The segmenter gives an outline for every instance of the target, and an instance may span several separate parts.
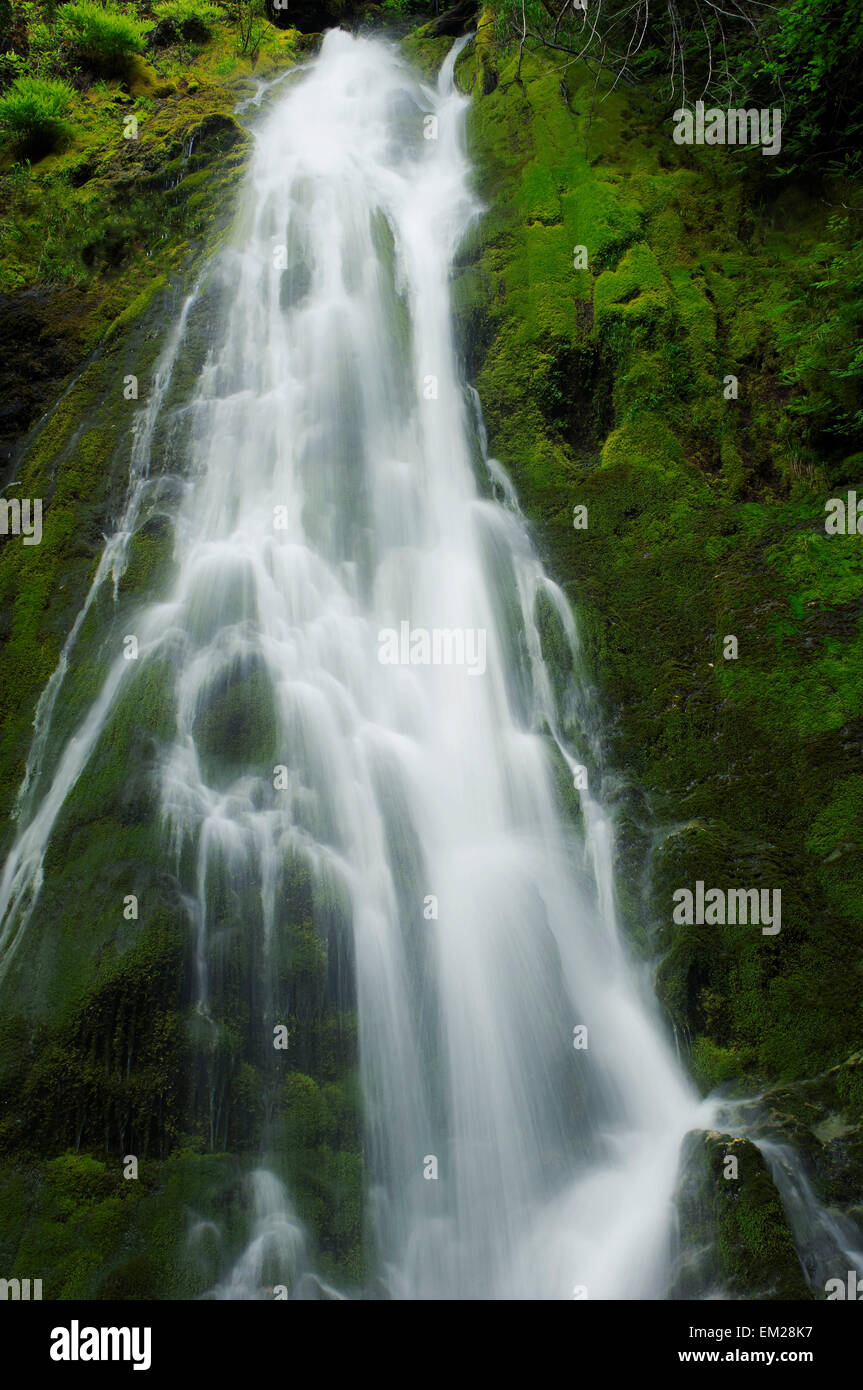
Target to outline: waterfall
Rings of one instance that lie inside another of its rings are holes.
[[[316,930],[332,939],[349,936],[359,1033],[370,1237],[376,1285],[393,1298],[663,1298],[669,1285],[680,1140],[707,1115],[675,1057],[616,924],[612,827],[589,783],[595,780],[576,627],[564,596],[543,570],[503,465],[487,456],[475,399],[460,376],[448,298],[453,256],[480,211],[462,138],[467,101],[454,84],[455,45],[434,88],[422,82],[389,45],[329,31],[317,61],[287,82],[256,123],[256,149],[233,239],[213,264],[225,307],[184,418],[184,490],[175,512],[175,570],[169,594],[137,615],[138,666],[160,660],[170,674],[173,727],[160,755],[157,788],[166,863],[183,885],[193,943],[193,1004],[202,1039],[219,1031],[227,942],[241,933],[255,967],[246,992],[269,1103],[280,1081],[272,1033],[281,1020],[275,980],[278,937],[299,876],[306,875]],[[118,649],[101,690],[31,815],[26,794],[0,897],[5,951],[19,947],[38,890],[52,825],[121,696],[130,666]],[[255,1298],[280,1283],[300,1297],[312,1286],[330,1296],[291,1201],[291,1172],[274,1173],[266,1157],[251,1175],[252,1211],[245,1248],[210,1296]],[[243,912],[225,922],[226,884],[242,896]],[[50,719],[64,665],[41,713]],[[227,722],[214,741],[215,707]],[[147,470],[138,457],[132,495]]]

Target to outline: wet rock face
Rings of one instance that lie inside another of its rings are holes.
[[[677,1199],[680,1228],[680,1254],[672,1296],[681,1299],[709,1297],[810,1300],[813,1295],[806,1283],[780,1197],[760,1150],[750,1140],[710,1131],[689,1133],[684,1142],[681,1157],[681,1179]]]
[[[801,1157],[808,1176],[820,1197],[833,1208],[863,1227],[863,1052],[858,1051],[820,1075],[769,1090],[763,1096],[765,1115],[762,1131],[766,1137],[791,1145]]]
[[[192,147],[199,153],[206,149],[208,157],[213,157],[221,152],[232,148],[245,138],[242,130],[230,116],[220,113],[214,113],[205,117],[190,133],[189,139]]]
[[[166,103],[160,128],[141,141],[108,140],[83,154],[73,151],[66,155],[62,171],[69,188],[78,189],[91,184],[100,191],[90,218],[76,219],[80,231],[77,246],[66,250],[63,274],[88,272],[85,285],[38,284],[0,294],[0,486],[15,478],[15,460],[28,432],[57,399],[71,372],[81,369],[115,314],[129,308],[129,292],[123,289],[122,272],[137,259],[144,260],[143,243],[155,236],[146,223],[173,219],[177,242],[185,230],[176,211],[200,185],[187,176],[224,178],[241,165],[247,136],[230,114],[219,111],[205,112],[188,98],[172,110]],[[34,178],[30,207],[34,208],[42,190]],[[115,113],[124,110],[131,97],[118,97]]]
[[[0,478],[7,481],[15,449],[26,431],[56,399],[59,385],[80,360],[83,346],[74,326],[82,320],[82,308],[86,312],[88,296],[79,291],[35,288],[16,293],[0,295],[0,455]]]

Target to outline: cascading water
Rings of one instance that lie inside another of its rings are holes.
[[[175,602],[183,634],[179,734],[164,775],[165,807],[177,840],[199,844],[200,1008],[207,1009],[207,877],[214,860],[258,863],[265,951],[285,853],[308,855],[319,879],[347,898],[354,937],[362,1070],[380,1258],[390,1292],[400,1297],[567,1296],[581,1283],[596,1297],[662,1293],[679,1141],[697,1108],[633,989],[614,934],[610,890],[561,821],[543,729],[559,726],[534,614],[538,594],[549,595],[572,642],[571,622],[561,597],[541,572],[517,513],[477,494],[464,392],[457,375],[447,296],[451,258],[477,210],[460,141],[465,102],[453,86],[454,49],[433,94],[386,49],[333,31],[313,72],[276,108],[259,132],[235,295],[225,336],[203,381],[197,408],[197,475],[181,525],[181,570]],[[239,661],[260,663],[276,696],[287,787],[276,791],[263,778],[216,792],[202,775],[192,729],[206,686]],[[380,633],[460,633],[475,662],[383,664]],[[573,1049],[573,1029],[588,1025],[589,1049]],[[289,288],[272,267],[284,244]],[[438,916],[426,919],[423,906],[433,894]],[[423,1177],[432,1156],[439,1176]]]
[[[226,953],[237,932],[252,943],[247,1008],[260,1037],[267,1105],[278,1082],[274,940],[297,865],[310,876],[317,929],[351,933],[376,1284],[395,1298],[589,1298],[662,1298],[668,1290],[680,1139],[712,1116],[683,1077],[616,931],[610,826],[579,775],[583,723],[576,634],[565,598],[541,570],[504,469],[485,455],[481,428],[457,369],[447,291],[452,257],[479,211],[461,138],[466,102],[453,83],[456,44],[433,91],[387,45],[329,32],[319,56],[262,119],[236,236],[213,270],[229,287],[226,315],[183,420],[185,494],[176,514],[176,576],[169,596],[138,615],[139,662],[168,661],[176,714],[158,774],[166,859],[183,885],[194,939],[194,1005],[203,1042],[218,1030]],[[23,935],[53,825],[115,705],[131,664],[118,657],[35,810],[31,783],[68,657],[45,698],[20,806],[22,826],[2,881],[2,945],[8,957]],[[340,1296],[315,1277],[308,1243],[290,1202],[290,1172],[277,1175],[265,1161],[250,1176],[253,1212],[245,1250],[213,1284],[212,1298],[253,1298],[282,1283],[296,1296]],[[268,728],[260,756],[216,759],[202,734],[216,693],[245,691],[239,722]],[[543,657],[543,622],[554,624],[571,678],[561,683]],[[125,537],[135,523],[150,462],[135,455]],[[243,892],[242,920],[224,921],[225,884]],[[138,454],[151,446],[158,389],[138,434]],[[189,1246],[222,1239],[212,1222],[197,1222]],[[123,560],[121,541],[109,545],[96,582]],[[578,785],[579,818],[565,808],[559,787]],[[166,370],[177,356],[185,315],[171,341]],[[215,1144],[221,1120],[212,1098],[210,1132]]]

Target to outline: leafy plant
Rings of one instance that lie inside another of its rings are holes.
[[[766,15],[762,29],[767,43],[761,53],[747,57],[743,66],[750,86],[764,104],[785,105],[782,169],[811,165],[817,158],[851,170],[860,168],[863,143],[863,100],[853,56],[863,51],[863,8],[842,0],[793,0]]]
[[[37,6],[34,0],[23,0],[19,11],[22,31],[21,39],[14,49],[23,64],[23,71],[26,75],[41,77],[62,76],[62,60],[58,51],[57,37],[46,19],[46,10]]]
[[[208,30],[215,23],[225,18],[224,12],[216,3],[199,3],[195,0],[161,0],[153,6],[153,12],[157,19],[168,19],[182,31],[184,25],[193,26]]]
[[[841,435],[847,448],[863,446],[863,250],[854,234],[847,216],[835,215],[827,226],[837,239],[823,278],[813,282],[792,326],[779,333],[779,344],[786,362],[784,380],[798,389],[788,409],[805,420],[811,437],[817,445],[826,437]]]
[[[227,0],[226,7],[231,18],[237,25],[237,53],[254,59],[267,27],[265,0]]]
[[[27,74],[27,63],[23,56],[13,51],[9,51],[0,55],[0,88],[4,88],[11,84],[16,78]]]
[[[65,118],[73,101],[73,93],[66,83],[58,80],[33,77],[18,77],[0,98],[0,125],[10,134],[12,142],[19,151],[31,155],[41,155],[55,148],[70,135],[71,127]]]
[[[55,29],[56,36],[69,61],[103,75],[119,75],[126,71],[132,57],[143,51],[146,34],[151,26],[150,22],[143,22],[120,10],[93,0],[77,0],[77,3],[65,4],[58,13]]]

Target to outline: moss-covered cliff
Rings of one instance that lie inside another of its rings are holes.
[[[857,384],[848,368],[854,341],[836,327],[844,302],[851,322],[861,289],[847,182],[769,178],[759,151],[679,147],[671,140],[670,111],[652,96],[548,53],[524,52],[517,82],[517,50],[495,48],[488,11],[456,71],[473,98],[468,129],[487,213],[462,257],[454,289],[468,368],[481,393],[493,451],[509,467],[549,565],[571,597],[600,706],[611,769],[606,792],[616,804],[623,903],[634,943],[660,957],[658,988],[694,1075],[706,1090],[723,1083],[740,1094],[782,1081],[782,1095],[818,1095],[816,1125],[833,1114],[841,1139],[825,1128],[806,1150],[816,1182],[843,1168],[845,1205],[858,1202],[862,1116],[855,1080],[861,1033],[861,841],[863,551],[856,536],[825,534],[825,502],[861,486]],[[781,890],[781,930],[771,937],[753,925],[674,926],[672,893],[701,881],[707,887]]]

